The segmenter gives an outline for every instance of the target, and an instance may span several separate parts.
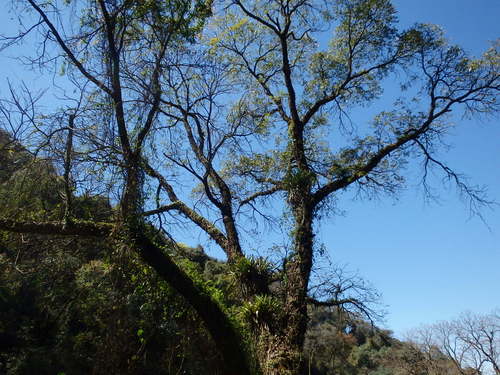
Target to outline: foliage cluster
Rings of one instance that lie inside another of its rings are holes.
[[[119,247],[103,240],[13,234],[0,231],[0,372],[11,374],[105,374],[116,373],[127,374],[148,373],[152,374],[201,373],[206,365],[217,370],[219,359],[206,332],[190,307],[163,281],[133,253],[121,251]],[[44,171],[29,168],[21,175],[19,171],[37,162],[27,156],[25,163],[13,166],[12,162],[3,165],[14,170],[0,184],[3,199],[0,209],[8,211],[8,202],[19,199],[17,187],[21,177],[23,186],[40,185],[39,174],[46,173],[48,180],[57,181],[58,177],[49,167]],[[58,204],[60,188],[47,190],[48,197],[38,191],[25,202],[38,202],[40,206],[25,207],[21,212],[31,219],[40,220],[39,208],[48,215],[61,216]],[[78,219],[88,219],[88,215],[112,215],[107,197],[79,197],[77,206]],[[5,157],[5,152],[0,152],[0,156]]]

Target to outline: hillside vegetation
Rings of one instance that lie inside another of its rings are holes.
[[[13,374],[220,374],[221,362],[209,335],[190,306],[133,253],[102,240],[0,232],[0,373]],[[398,341],[388,331],[380,329],[356,315],[341,309],[311,306],[304,356],[310,374],[375,375],[433,375],[476,374],[473,369],[460,369],[452,359],[436,347],[429,350],[415,343]],[[49,162],[37,159],[5,133],[0,133],[0,198],[1,210],[13,217],[24,217],[35,221],[60,217],[62,204],[60,178]],[[237,302],[233,280],[235,276],[225,263],[207,256],[202,247],[193,248],[173,243],[157,232],[156,241],[192,276],[230,310]],[[78,219],[97,218],[110,221],[115,212],[106,196],[79,196],[74,200]],[[245,331],[245,324],[252,324],[252,305],[239,311],[241,331]],[[265,309],[256,312],[265,315]]]

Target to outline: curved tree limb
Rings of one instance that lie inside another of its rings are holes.
[[[72,222],[70,226],[63,222],[20,222],[9,219],[0,219],[0,230],[18,233],[27,233],[47,235],[73,235],[95,237],[104,237],[109,235],[115,227],[115,225],[110,223],[96,223],[88,221],[78,221]]]

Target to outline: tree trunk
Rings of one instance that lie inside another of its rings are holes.
[[[224,362],[223,375],[250,375],[252,370],[245,349],[243,339],[232,324],[228,317],[206,291],[195,284],[191,278],[178,267],[171,257],[155,244],[147,236],[147,228],[140,213],[141,203],[142,182],[140,169],[129,165],[126,182],[126,186],[121,205],[123,223],[125,227],[124,233],[128,244],[139,253],[143,260],[150,266],[181,295],[185,298],[198,314],[203,321],[215,344]]]
[[[301,199],[293,208],[295,219],[295,227],[293,232],[294,244],[294,256],[286,265],[286,274],[285,297],[282,314],[283,318],[278,328],[261,334],[261,346],[266,349],[259,351],[258,355],[261,361],[264,375],[290,375],[307,374],[306,366],[303,356],[303,348],[308,321],[307,308],[307,293],[313,254],[313,210],[308,203],[307,194],[301,194]],[[276,324],[276,322],[269,322],[269,326]]]
[[[148,238],[143,233],[146,228],[144,226],[142,230],[135,231],[130,235],[133,239],[132,243],[146,263],[148,264],[181,295],[182,295],[195,310],[203,321],[207,329],[214,341],[218,351],[223,359],[225,367],[224,372],[225,375],[251,375],[250,365],[246,354],[243,340],[227,316],[212,298],[202,290],[174,263],[172,259],[159,248]]]
[[[304,374],[302,367],[302,345],[297,345],[297,341],[294,337],[290,337],[284,326],[285,331],[273,334],[264,329],[260,334],[259,340],[256,344],[257,348],[257,354],[261,367],[262,375],[295,375]]]

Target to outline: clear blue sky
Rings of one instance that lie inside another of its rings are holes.
[[[327,245],[334,260],[345,263],[372,282],[383,295],[389,314],[385,325],[400,335],[407,329],[426,323],[452,318],[465,309],[484,313],[500,305],[500,206],[493,210],[483,211],[490,229],[476,218],[469,219],[467,207],[459,200],[454,190],[448,191],[437,182],[442,200],[438,203],[425,204],[416,180],[411,181],[409,188],[399,196],[399,200],[361,201],[343,200],[341,208],[346,211],[346,216],[334,218],[321,226],[318,238]],[[418,0],[397,0],[393,2],[399,11],[401,24],[408,26],[416,22],[440,24],[451,41],[461,45],[472,53],[478,54],[488,46],[487,42],[500,37],[500,0]],[[489,186],[489,196],[500,203],[500,119],[487,122],[458,120],[455,134],[448,140],[455,147],[441,156],[452,166],[468,175],[474,183]],[[20,78],[27,79],[31,86],[37,86],[31,75],[24,73],[3,55],[0,59],[0,95],[6,94],[6,76],[14,82]],[[2,31],[8,31],[9,15],[2,13],[0,19]],[[7,54],[16,54],[14,49]]]
[[[500,207],[483,212],[490,229],[477,218],[469,219],[468,209],[458,198],[455,191],[444,188],[437,182],[434,186],[438,187],[442,198],[439,203],[425,204],[415,178],[412,185],[395,201],[389,198],[376,201],[344,201],[341,208],[346,210],[346,217],[337,217],[322,226],[320,238],[328,247],[334,260],[349,264],[351,268],[356,269],[381,292],[388,307],[387,328],[394,330],[397,335],[402,335],[406,330],[423,324],[452,318],[464,310],[487,312],[500,305]],[[416,1],[398,0],[393,2],[398,10],[401,25],[409,26],[415,22],[431,23],[441,25],[448,38],[471,53],[478,54],[488,46],[488,42],[500,37],[500,0],[422,0]],[[500,118],[485,122],[456,119],[457,127],[449,141],[454,149],[441,155],[453,167],[469,176],[474,183],[488,186],[489,196],[500,203]]]

